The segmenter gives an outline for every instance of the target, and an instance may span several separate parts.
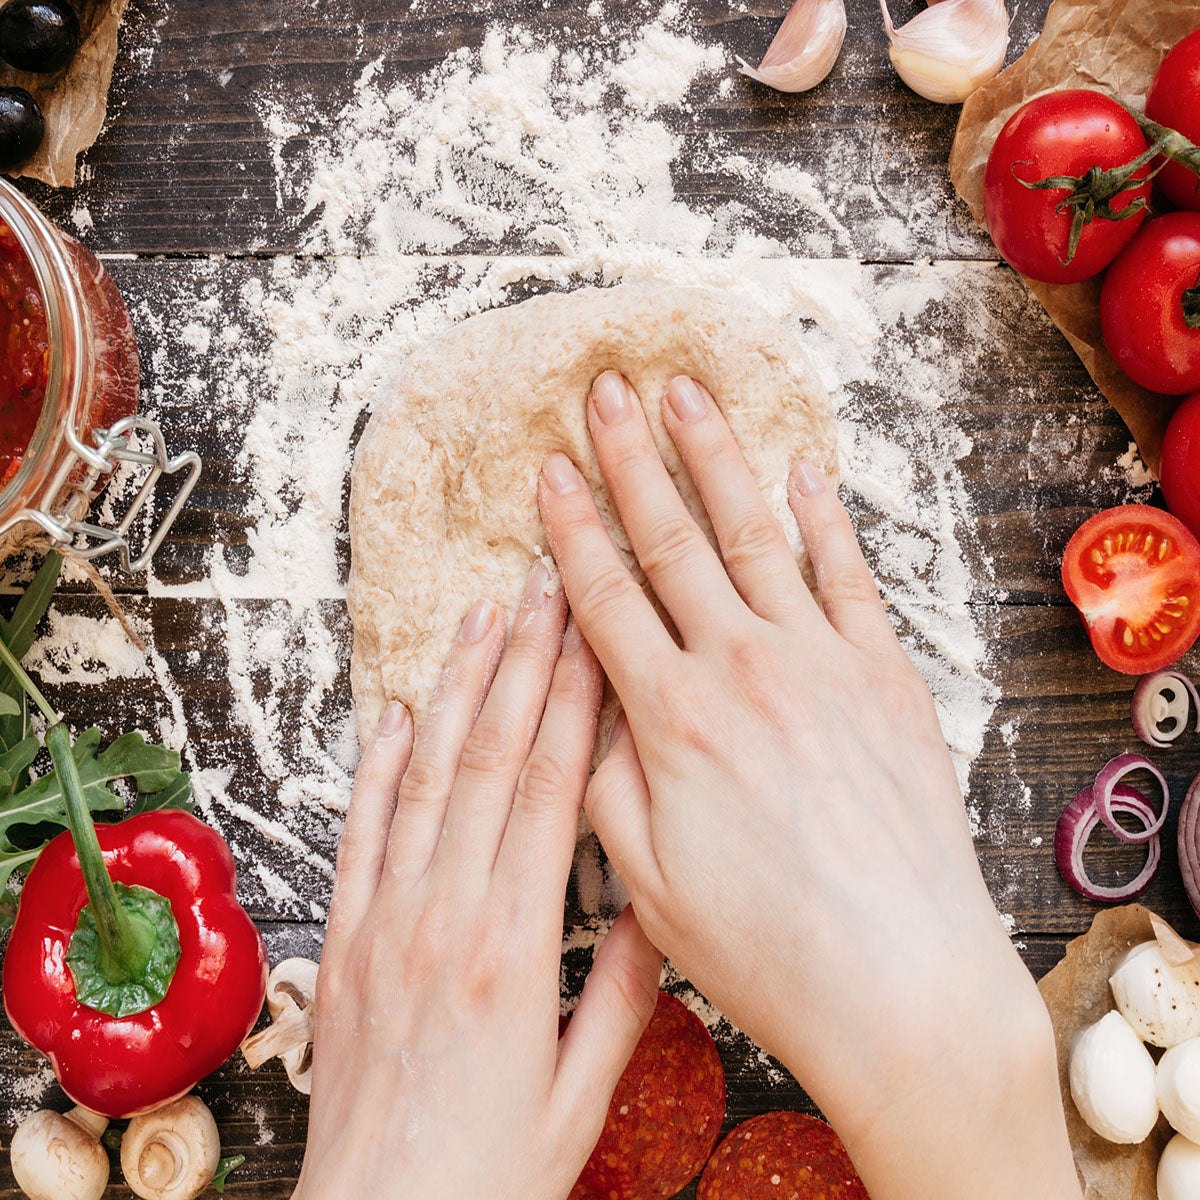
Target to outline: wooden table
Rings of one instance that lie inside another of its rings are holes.
[[[825,157],[832,148],[855,163],[899,221],[876,245],[867,226],[856,239],[861,259],[882,275],[903,275],[925,258],[977,273],[989,296],[986,324],[952,312],[944,317],[946,353],[971,346],[980,367],[947,406],[975,443],[961,467],[977,514],[973,539],[994,564],[972,603],[990,642],[989,669],[1002,695],[970,785],[983,830],[978,847],[986,878],[1032,970],[1040,975],[1059,958],[1065,941],[1086,928],[1095,909],[1060,882],[1049,851],[1056,815],[1067,800],[1111,754],[1139,747],[1127,719],[1131,683],[1097,662],[1057,580],[1061,549],[1080,520],[1124,494],[1111,467],[1129,443],[1126,431],[1096,392],[1076,358],[953,197],[945,166],[958,110],[919,101],[892,74],[875,0],[851,0],[848,51],[827,83],[803,97],[781,97],[737,78],[727,99],[697,87],[689,110],[669,117],[685,146],[673,167],[677,191],[695,204],[729,187],[696,164],[704,134],[718,129],[742,155],[783,159],[811,173],[826,196],[838,186]],[[231,289],[300,248],[295,205],[277,203],[272,150],[252,101],[261,90],[319,98],[331,114],[347,99],[362,63],[379,56],[416,76],[459,45],[477,46],[488,24],[517,22],[550,39],[567,24],[584,40],[596,23],[581,4],[511,0],[478,9],[429,0],[407,14],[388,0],[301,4],[272,0],[145,0],[131,9],[114,78],[110,125],[86,158],[84,180],[74,195],[27,188],[68,229],[73,205],[85,204],[95,224],[84,239],[102,255],[134,310],[151,301],[163,313],[160,329],[140,327],[146,385],[167,384],[156,414],[174,443],[199,448],[207,464],[197,492],[160,556],[157,576],[168,583],[197,580],[206,544],[244,545],[251,524],[246,493],[231,465],[238,438],[218,431],[219,413],[179,388],[170,355],[155,366],[155,349],[176,350],[200,276]],[[264,812],[274,799],[236,720],[212,600],[149,598],[137,579],[120,583],[125,603],[153,627],[153,642],[183,686],[185,711],[227,731],[221,759],[238,763],[231,792]],[[272,1066],[252,1075],[235,1061],[198,1089],[216,1113],[226,1150],[248,1155],[226,1191],[234,1196],[287,1197],[302,1159],[306,1104]],[[728,1125],[772,1108],[810,1105],[796,1084],[778,1081],[745,1038],[721,1039],[729,1086]],[[268,901],[249,873],[254,858],[272,850],[252,829],[240,831],[244,893],[276,959],[290,953],[318,954],[322,926]],[[777,3],[697,0],[690,8],[704,36],[753,61],[761,53],[781,12]],[[76,688],[51,695],[80,723],[93,720],[112,733],[134,726],[164,704],[153,678],[136,678],[120,689]],[[0,1136],[7,1145],[13,1116],[38,1099],[39,1059],[5,1027],[0,1033]],[[817,233],[774,209],[768,197],[746,193],[747,224],[804,257],[829,253]],[[1144,899],[1194,937],[1200,933],[1175,871],[1172,819],[1161,873]],[[1200,767],[1200,738],[1157,756],[1178,797]],[[1048,0],[1022,0],[1013,27],[1013,57],[1035,36]],[[616,28],[637,28],[657,10],[606,3],[604,19]],[[64,611],[99,614],[99,602],[81,589],[67,589],[57,602]],[[544,248],[505,243],[460,246],[461,253],[544,253]],[[0,1197],[16,1196],[5,1155],[0,1163]],[[345,635],[349,625],[336,602],[324,615]],[[328,880],[306,884],[319,905],[327,900]],[[1111,869],[1128,868],[1136,857],[1113,851]],[[63,1095],[49,1087],[44,1102],[65,1108]],[[572,956],[570,980],[586,965]],[[853,202],[844,221],[855,229]]]

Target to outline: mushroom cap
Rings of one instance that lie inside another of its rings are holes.
[[[1156,942],[1147,942],[1135,947],[1120,961],[1110,977],[1110,986],[1118,1009],[1142,1040],[1160,1047],[1168,1048],[1200,1035],[1200,966],[1190,964],[1174,968],[1167,962]]]
[[[1200,1146],[1177,1133],[1167,1144],[1160,1158],[1157,1173],[1157,1200],[1193,1200],[1200,1192]]]
[[[133,1118],[123,1136],[121,1148],[121,1165],[127,1184],[142,1200],[191,1200],[206,1188],[215,1174],[220,1159],[220,1142],[216,1123],[206,1105],[194,1095],[187,1095],[149,1113]]]
[[[94,1132],[66,1116],[50,1110],[40,1110],[25,1120],[14,1133],[10,1149],[12,1171],[18,1186],[33,1200],[100,1200],[109,1180],[109,1158]]]
[[[1155,1086],[1155,1065],[1143,1042],[1120,1013],[1113,1011],[1080,1033],[1072,1046],[1069,1067],[1069,1080],[1072,1097],[1080,1114],[1091,1129],[1106,1140],[1119,1144],[1135,1144],[1144,1140],[1156,1125],[1159,1110]]]
[[[1193,1142],[1200,1142],[1200,1039],[1192,1039],[1167,1050],[1159,1063],[1157,1073],[1157,1090],[1160,1107],[1173,1128]]]

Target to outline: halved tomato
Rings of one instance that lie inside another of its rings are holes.
[[[1164,668],[1182,656],[1200,636],[1200,541],[1176,518],[1163,510],[1143,505],[1125,505],[1106,510],[1087,520],[1073,535],[1063,556],[1062,579],[1066,592],[1083,617],[1095,652],[1109,667],[1126,674],[1144,674]]]

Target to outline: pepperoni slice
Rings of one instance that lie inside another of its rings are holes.
[[[797,1112],[779,1111],[757,1116],[735,1127],[720,1145],[708,1163],[698,1185],[697,1200],[869,1200],[869,1196],[836,1132],[826,1122]]]
[[[717,1141],[725,1113],[725,1078],[716,1045],[702,1022],[679,1001],[661,991],[653,1016],[613,1094],[600,1139],[570,1195],[570,1200],[659,1200],[676,1195],[701,1169]]]

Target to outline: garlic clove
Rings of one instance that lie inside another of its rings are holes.
[[[890,57],[899,75],[911,89],[927,99],[946,104],[960,103],[985,82],[995,76],[1003,64],[1008,45],[1008,16],[1003,0],[937,0],[898,30],[893,24],[886,0],[879,0],[890,45]]]
[[[795,0],[757,68],[740,59],[742,74],[782,92],[799,93],[815,87],[829,75],[840,53],[847,27],[844,0]]]

